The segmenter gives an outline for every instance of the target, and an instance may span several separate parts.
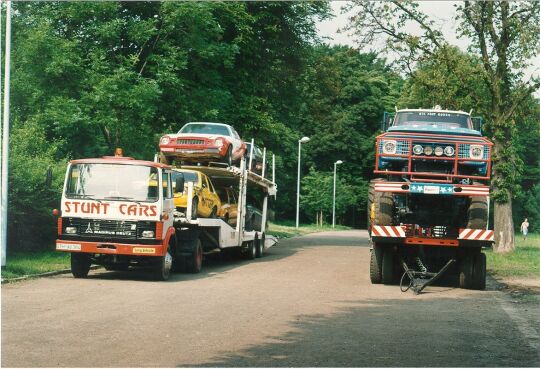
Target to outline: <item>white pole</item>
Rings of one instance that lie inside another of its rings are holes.
[[[263,150],[263,160],[261,176],[264,178],[265,177],[266,161],[266,146]]]
[[[1,265],[6,266],[7,232],[8,188],[8,165],[9,143],[9,119],[10,75],[11,32],[11,1],[7,0],[6,3],[6,34],[5,57],[4,101],[3,108],[3,124],[2,147],[2,170],[1,183],[2,187],[1,192],[1,219]]]
[[[301,162],[300,164],[301,158],[301,141],[299,141],[298,144],[298,159],[297,180],[297,191],[296,212],[296,227],[298,230],[299,226],[299,211],[300,191],[300,168]]]
[[[335,210],[336,192],[336,183],[337,169],[337,165],[341,164],[344,162],[341,160],[339,160],[334,163],[334,172],[333,191],[333,203],[332,222],[332,227],[335,228]]]
[[[251,145],[249,157],[249,161],[248,170],[251,171],[252,165],[252,160],[254,152],[254,138],[252,138],[251,143]]]
[[[333,203],[332,222],[332,228],[335,228],[335,205],[336,187],[336,181],[337,163],[334,163],[334,169],[333,188]]]

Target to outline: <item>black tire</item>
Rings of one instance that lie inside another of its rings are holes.
[[[195,246],[191,255],[185,259],[186,265],[185,270],[189,273],[195,274],[200,273],[202,269],[203,259],[203,250],[201,241],[197,238]]]
[[[473,255],[469,254],[465,254],[460,262],[459,279],[459,288],[470,289],[473,287],[473,268],[474,260]]]
[[[254,241],[248,241],[246,247],[247,245],[247,249],[245,251],[244,255],[247,260],[252,260],[256,258],[256,245]]]
[[[371,181],[370,184],[368,196],[367,221],[367,228],[371,233],[371,225],[392,225],[393,221],[393,207],[394,207],[392,194],[385,192],[375,192],[375,184],[387,181],[384,179],[379,178]]]
[[[173,262],[172,257],[168,249],[165,255],[160,257],[156,257],[154,262],[153,273],[153,279],[159,281],[165,281],[169,279],[172,266]]]
[[[392,248],[386,248],[383,253],[382,264],[382,284],[392,284],[395,282],[394,277],[394,252]]]
[[[223,159],[223,162],[227,164],[229,167],[232,166],[233,162],[232,155],[232,147],[230,144],[227,150],[226,154]]]
[[[485,290],[486,286],[486,255],[480,252],[474,256],[473,268],[472,277],[472,288],[476,290]]]
[[[370,279],[372,284],[378,284],[382,283],[382,248],[380,245],[374,244],[371,251],[370,264]]]
[[[198,215],[197,213],[198,203],[198,198],[196,197],[194,197],[192,201],[191,218],[193,220],[197,219]]]
[[[86,278],[89,272],[91,264],[91,260],[88,254],[82,253],[71,253],[71,269],[72,275],[76,278]]]
[[[262,257],[262,256],[264,252],[264,248],[265,236],[266,235],[262,234],[261,239],[258,239],[257,235],[254,242],[256,243],[256,257],[258,258]]]
[[[467,218],[468,220],[466,228],[475,229],[487,229],[488,221],[488,200],[486,196],[472,196],[471,199],[467,214]]]

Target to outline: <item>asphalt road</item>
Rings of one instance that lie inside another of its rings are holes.
[[[135,271],[123,272],[92,271],[88,279],[77,280],[65,275],[2,285],[2,332],[1,363],[3,367],[172,367],[180,366],[257,367],[263,366],[334,367],[426,366],[447,367],[540,366],[539,348],[540,308],[537,300],[525,298],[518,301],[490,285],[487,291],[468,291],[446,286],[430,287],[421,296],[400,292],[397,286],[371,285],[368,278],[369,249],[366,231],[345,231],[314,234],[281,242],[269,250],[263,258],[252,261],[210,259],[200,275],[174,274],[169,282],[152,282],[143,273]]]

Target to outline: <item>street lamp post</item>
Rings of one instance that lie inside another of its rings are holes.
[[[297,192],[296,213],[296,228],[299,228],[299,212],[300,192],[300,179],[301,157],[301,145],[302,143],[306,143],[311,139],[308,137],[302,137],[298,142],[298,163],[297,184]]]
[[[335,228],[335,208],[336,190],[336,179],[337,169],[337,165],[341,164],[344,162],[341,160],[339,160],[334,163],[334,173],[333,192],[333,208],[332,223],[332,227]]]

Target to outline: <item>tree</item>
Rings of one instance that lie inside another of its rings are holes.
[[[470,50],[480,56],[483,73],[482,81],[488,94],[489,111],[487,126],[494,144],[494,167],[492,185],[495,203],[495,250],[503,252],[514,250],[514,230],[512,218],[512,199],[516,192],[519,170],[519,162],[513,142],[516,131],[516,112],[527,98],[540,86],[540,80],[523,81],[523,71],[530,59],[539,53],[540,40],[536,36],[540,31],[540,2],[467,2],[457,7],[457,18],[460,22],[461,35],[470,38],[472,42]],[[408,72],[412,73],[416,63],[435,54],[438,50],[448,47],[441,32],[436,29],[435,22],[419,10],[417,3],[394,1],[389,3],[357,2],[349,8],[357,8],[357,14],[352,18],[350,27],[360,36],[363,42],[373,41],[377,36],[383,35],[387,37],[386,47],[399,55],[399,65],[404,66]],[[403,31],[407,23],[415,23],[421,31],[416,36]]]

